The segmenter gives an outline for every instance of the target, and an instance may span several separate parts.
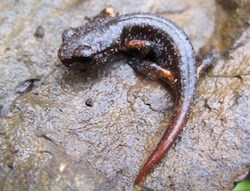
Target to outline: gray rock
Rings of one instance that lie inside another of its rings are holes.
[[[196,51],[203,46],[214,47],[229,58],[222,57],[200,80],[193,111],[184,132],[165,158],[148,177],[144,184],[144,190],[230,190],[238,176],[249,170],[250,160],[250,81],[249,76],[250,40],[244,36],[250,35],[244,23],[250,19],[247,9],[250,1],[242,1],[238,4],[234,3],[235,9],[211,1],[194,0],[184,3],[180,1],[117,1],[113,0],[102,2],[94,0],[90,1],[65,1],[61,0],[49,1],[1,1],[0,6],[0,59],[0,157],[0,186],[4,191],[19,190],[133,190],[133,181],[139,170],[161,138],[170,115],[174,99],[172,92],[165,84],[151,80],[134,72],[124,56],[95,70],[73,71],[63,66],[57,58],[57,51],[61,43],[61,33],[65,28],[83,25],[86,21],[85,17],[94,16],[107,5],[111,5],[121,13],[136,12],[140,11],[158,13],[171,19],[183,28],[190,38]],[[29,79],[40,79],[33,82]],[[223,28],[231,23],[236,23]]]

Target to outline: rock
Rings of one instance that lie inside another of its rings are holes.
[[[195,0],[184,3],[180,1],[112,1],[66,1],[60,0],[50,1],[46,0],[42,2],[24,1],[4,1],[0,3],[0,18],[1,22],[0,35],[0,118],[0,185],[4,190],[133,190],[134,179],[144,162],[160,140],[171,113],[174,99],[172,91],[163,83],[150,80],[134,72],[127,62],[126,57],[121,57],[95,70],[74,71],[62,66],[57,57],[57,51],[61,43],[61,34],[64,29],[83,25],[86,21],[85,17],[94,16],[107,5],[111,5],[121,13],[138,12],[158,12],[176,22],[189,36],[197,53],[202,46],[208,51],[212,47],[223,53],[218,62],[200,78],[196,99],[191,116],[184,132],[168,154],[147,178],[143,186],[144,190],[231,190],[237,176],[249,168],[250,154],[250,116],[250,91],[249,66],[250,50],[249,29],[245,24],[250,18],[247,10],[249,1],[234,2],[231,6],[224,6],[222,2]],[[39,79],[39,81],[30,81],[30,79]],[[170,9],[167,5],[171,2]]]

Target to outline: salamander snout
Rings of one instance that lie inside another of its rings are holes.
[[[59,50],[58,51],[58,56],[60,60],[65,66],[70,67],[84,68],[89,67],[90,64],[94,61],[93,52],[90,46],[86,45],[81,45],[77,47],[77,45],[63,43]],[[70,49],[66,48],[69,46],[73,47]]]

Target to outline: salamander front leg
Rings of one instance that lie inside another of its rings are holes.
[[[94,17],[87,17],[86,15],[85,19],[90,22],[92,21],[96,23],[96,22],[100,20],[100,21],[104,19],[102,18],[113,18],[118,16],[119,15],[117,11],[111,7],[107,7],[103,9],[99,14]]]
[[[118,12],[116,11],[111,7],[107,7],[101,11],[98,16],[110,17],[114,17],[118,16]]]
[[[146,40],[132,40],[128,42],[125,47],[127,51],[128,50],[135,51],[137,53],[139,53],[139,57],[143,57],[147,56],[147,55],[152,49],[151,42]]]
[[[128,42],[127,43],[125,47],[125,48],[129,55],[133,57],[129,62],[129,63],[135,70],[144,75],[147,76],[152,79],[159,79],[163,80],[169,84],[172,85],[174,82],[174,76],[172,72],[168,70],[163,68],[155,63],[151,61],[149,61],[150,57],[150,53],[153,51],[153,47],[150,41],[144,40],[132,40]],[[134,53],[136,57],[134,57],[133,53]]]

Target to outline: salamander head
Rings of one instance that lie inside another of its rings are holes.
[[[58,56],[60,60],[65,66],[72,67],[78,67],[85,68],[90,66],[95,61],[97,56],[98,56],[98,52],[100,52],[100,45],[98,44],[94,38],[93,34],[95,34],[94,30],[87,31],[83,31],[83,29],[79,27],[80,28],[70,28],[64,31],[62,35],[62,44],[59,50],[58,51]]]

